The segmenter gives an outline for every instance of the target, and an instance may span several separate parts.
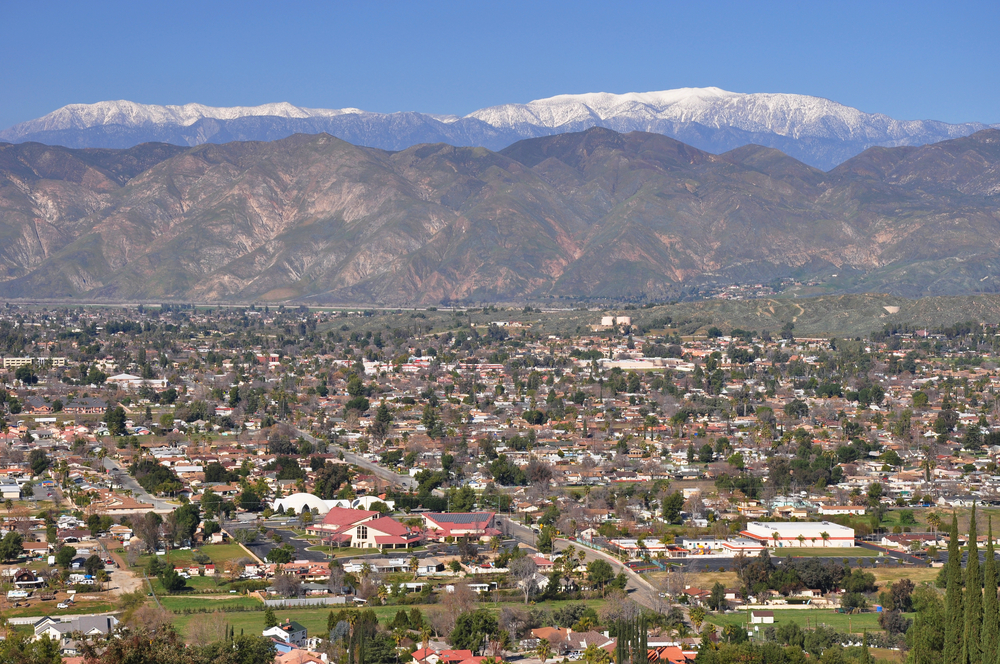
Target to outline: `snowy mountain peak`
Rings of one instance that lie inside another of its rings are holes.
[[[620,132],[643,131],[664,134],[711,152],[721,152],[752,143],[776,148],[811,165],[828,169],[871,146],[919,145],[967,135],[987,127],[981,123],[950,124],[932,121],[900,121],[881,114],[867,113],[824,98],[793,94],[732,92],[713,87],[619,94],[609,93],[564,94],[520,104],[507,104],[480,109],[463,117],[414,113],[373,113],[354,108],[332,109],[304,108],[285,102],[227,108],[191,103],[183,105],[151,105],[122,100],[65,106],[49,114],[0,132],[0,140],[14,142],[36,141],[75,147],[130,147],[141,142],[158,141],[185,145],[240,140],[274,140],[296,133],[329,133],[352,143],[397,151],[418,143],[443,142],[500,149],[520,139],[576,131],[600,125]]]

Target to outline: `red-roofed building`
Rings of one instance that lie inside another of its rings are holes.
[[[648,659],[651,664],[661,664],[665,662],[672,664],[683,664],[694,661],[697,655],[697,651],[683,651],[679,646],[665,646],[661,647],[648,649]]]
[[[440,540],[446,537],[481,539],[487,539],[502,533],[495,527],[495,512],[472,512],[470,513],[424,513],[423,516],[428,533],[432,533],[434,538]]]
[[[307,532],[321,537],[323,542],[331,546],[344,547],[390,549],[405,549],[421,544],[424,535],[418,530],[413,530],[389,517],[382,517],[378,511],[372,511],[333,507],[325,516],[322,522],[307,526]]]

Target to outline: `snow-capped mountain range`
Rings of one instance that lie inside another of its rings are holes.
[[[196,104],[164,106],[118,101],[68,105],[38,119],[19,124],[0,132],[0,141],[18,143],[31,141],[75,147],[125,148],[144,142],[158,141],[182,145],[252,140],[274,140],[298,133],[327,133],[355,144],[399,151],[414,144],[441,142],[501,149],[519,140],[603,126],[620,132],[645,131],[667,135],[709,152],[721,153],[750,143],[773,147],[811,165],[827,170],[872,146],[922,145],[971,134],[989,126],[981,123],[950,124],[931,120],[900,121],[881,114],[870,114],[826,99],[796,94],[736,93],[714,88],[686,88],[657,92],[617,94],[601,93],[556,96],[523,104],[508,104],[481,109],[463,117],[404,112],[385,114],[354,109],[312,109],[281,102],[252,107],[217,108]]]

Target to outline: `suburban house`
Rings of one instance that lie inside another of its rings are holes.
[[[53,641],[63,646],[67,645],[73,633],[79,632],[85,637],[101,635],[106,635],[112,632],[119,621],[114,616],[86,616],[75,618],[67,622],[60,622],[57,618],[47,617],[43,618],[34,624],[34,640],[38,640],[47,635]]]
[[[283,623],[265,630],[262,632],[262,636],[278,640],[284,643],[294,645],[299,647],[304,646],[307,638],[307,628],[296,622],[287,620]]]

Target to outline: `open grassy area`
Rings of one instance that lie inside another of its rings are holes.
[[[171,550],[160,556],[154,556],[163,564],[169,563],[175,566],[195,564],[193,557],[196,551],[200,551],[209,557],[217,567],[227,560],[248,557],[246,552],[239,544],[232,543],[228,544],[211,544],[202,546],[195,550]],[[146,554],[139,558],[135,568],[143,569],[154,555]]]
[[[306,627],[310,635],[326,633],[326,622],[330,611],[338,611],[345,607],[335,606],[328,607],[309,607],[289,609],[278,609],[274,612],[279,621],[289,618],[298,622]],[[233,612],[224,612],[221,619],[234,628],[238,634],[242,628],[247,633],[260,633],[264,628],[264,611],[251,611]],[[400,609],[408,612],[415,606],[390,606],[372,607],[381,622],[391,620]],[[173,624],[183,634],[192,621],[207,619],[205,614],[175,615]],[[602,604],[602,600],[595,600],[546,602],[543,607],[550,611],[566,604],[583,604],[597,608]],[[499,613],[505,606],[525,608],[524,603],[508,602],[501,602],[497,604],[490,602],[481,602],[480,607]],[[438,605],[414,605],[426,615],[428,611]]]
[[[107,601],[102,600],[78,601],[73,603],[66,609],[57,609],[57,601],[30,601],[27,606],[15,607],[5,610],[2,615],[6,618],[10,618],[22,616],[28,616],[49,615],[54,616],[87,613],[101,613],[113,611],[119,608],[110,596]]]
[[[186,594],[210,592],[213,593],[228,593],[226,586],[222,584],[224,580],[221,575],[216,577],[208,576],[204,577],[196,576],[186,580],[186,587],[178,594]],[[154,579],[154,585],[157,595],[168,594],[159,581],[159,579]]]
[[[191,596],[173,596],[159,597],[160,603],[165,609],[173,611],[192,609],[204,609],[228,611],[236,607],[255,608],[261,605],[260,601],[252,597],[233,595],[211,597]]]
[[[775,624],[779,625],[783,623],[797,622],[801,628],[814,627],[821,625],[832,628],[842,633],[860,633],[864,631],[882,631],[878,621],[878,614],[874,612],[851,615],[838,613],[831,609],[774,609]],[[720,627],[730,624],[744,626],[748,620],[748,614],[745,610],[737,613],[709,615],[708,621]],[[913,618],[916,614],[905,614],[909,618]]]
[[[940,572],[940,568],[919,568],[901,567],[899,568],[877,568],[869,570],[875,577],[877,582],[880,586],[892,583],[901,579],[909,579],[916,585],[926,582],[933,584]]]

